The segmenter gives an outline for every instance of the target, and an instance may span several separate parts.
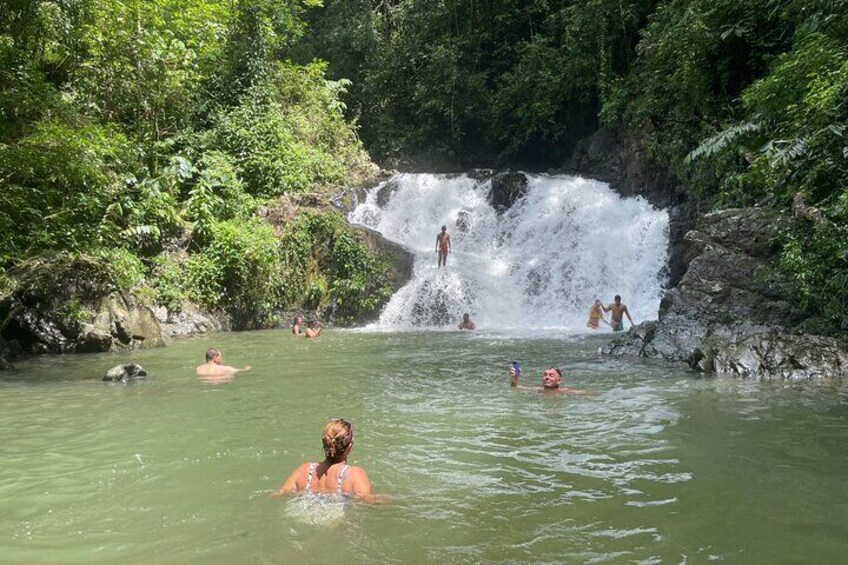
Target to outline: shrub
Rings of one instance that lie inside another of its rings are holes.
[[[285,279],[283,286],[283,295],[289,305],[311,310],[332,308],[339,323],[349,323],[378,311],[392,293],[386,275],[387,265],[368,250],[365,246],[349,229],[341,216],[334,212],[306,212],[299,215],[285,226],[281,239],[283,249]]]
[[[249,329],[266,326],[273,323],[276,310],[280,307],[280,287],[281,272],[279,243],[271,226],[256,218],[247,220],[234,219],[213,224],[210,231],[211,241],[203,251],[190,257],[187,266],[187,294],[194,300],[210,308],[225,310],[231,318],[234,329]]]

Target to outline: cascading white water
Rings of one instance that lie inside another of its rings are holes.
[[[412,280],[391,298],[376,325],[385,328],[456,327],[464,311],[469,313],[480,329],[553,329],[565,331],[585,331],[588,310],[596,296],[606,305],[619,293],[636,323],[657,317],[668,244],[668,215],[640,198],[621,198],[603,182],[570,176],[528,175],[528,191],[509,209],[499,215],[486,199],[492,184],[463,175],[399,174],[371,190],[366,200],[350,214],[350,221],[378,230],[384,237],[403,245],[417,255]],[[449,229],[453,252],[449,255],[446,268],[437,269],[436,236],[443,224]]]

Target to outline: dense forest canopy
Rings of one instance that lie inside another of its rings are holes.
[[[20,287],[25,266],[49,261],[54,280],[81,261],[97,271],[119,263],[121,276],[104,278],[113,287],[151,292],[152,300],[176,306],[183,299],[226,310],[250,327],[267,312],[293,306],[350,305],[351,312],[375,307],[387,292],[378,261],[359,246],[340,218],[315,211],[275,229],[254,213],[281,196],[349,182],[369,165],[365,149],[378,160],[411,158],[418,162],[547,167],[562,165],[576,143],[602,125],[643,147],[647,157],[666,169],[704,206],[765,205],[799,211],[810,220],[785,234],[783,260],[804,306],[838,317],[848,315],[848,4],[843,0],[225,0],[0,0],[0,288]],[[47,284],[43,274],[26,284]],[[321,240],[347,243],[322,247]]]
[[[288,61],[287,49],[304,32],[303,11],[315,1],[234,0],[3,0],[0,4],[0,284],[4,291],[47,296],[68,288],[71,315],[78,302],[109,291],[131,291],[175,309],[186,299],[229,314],[237,328],[272,324],[273,313],[288,307],[315,309],[335,303],[340,321],[376,307],[388,292],[382,266],[348,230],[341,215],[315,210],[275,228],[255,214],[281,196],[350,182],[371,165],[353,128],[345,121],[341,98],[347,82],[327,80],[323,62],[296,65]]]

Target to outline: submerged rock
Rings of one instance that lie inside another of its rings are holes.
[[[140,365],[133,363],[128,363],[113,367],[107,371],[103,378],[103,381],[118,382],[127,382],[130,380],[147,378],[148,374],[147,371]]]
[[[788,281],[777,266],[780,250],[775,241],[789,220],[773,210],[750,208],[721,211],[705,216],[697,228],[684,237],[684,250],[688,268],[677,286],[668,292],[661,302],[659,321],[646,322],[615,338],[604,350],[607,354],[659,357],[672,361],[685,361],[696,371],[729,373],[765,380],[839,378],[848,375],[848,345],[837,338],[803,333],[808,327],[827,327],[826,321],[814,319],[795,305]]]

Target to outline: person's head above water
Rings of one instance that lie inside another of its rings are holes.
[[[441,231],[443,232],[446,232],[447,228],[446,225],[444,225],[441,227]]]
[[[469,321],[470,316],[469,313],[464,313],[463,316],[463,321],[465,322]]]
[[[548,368],[544,370],[542,378],[543,387],[546,389],[558,389],[562,381],[562,376],[561,371],[557,368]]]
[[[621,296],[619,295],[615,295],[614,298],[615,303],[618,304],[621,302]]]
[[[352,446],[353,440],[353,424],[347,420],[341,419],[330,419],[323,429],[322,440],[326,459],[333,462],[342,460],[346,458]]]
[[[222,356],[220,350],[215,348],[211,348],[207,350],[205,356],[206,362],[214,362],[220,365]]]

